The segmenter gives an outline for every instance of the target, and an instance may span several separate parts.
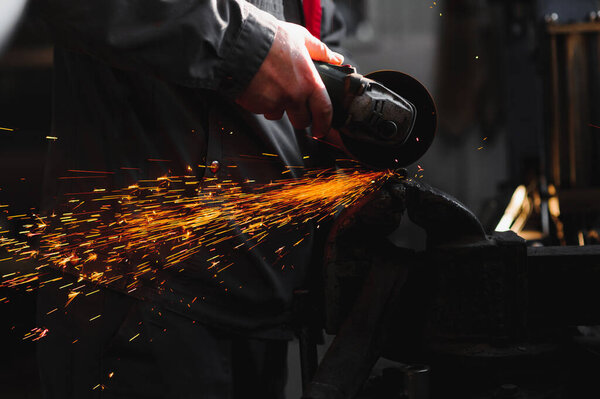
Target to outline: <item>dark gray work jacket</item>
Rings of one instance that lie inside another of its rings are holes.
[[[94,188],[122,188],[139,180],[156,178],[165,174],[182,175],[190,165],[201,176],[265,182],[280,178],[286,166],[330,166],[328,156],[321,157],[304,131],[294,131],[287,118],[274,122],[244,111],[231,100],[246,87],[269,51],[275,32],[274,22],[261,9],[280,19],[302,24],[302,6],[299,0],[251,0],[255,7],[242,0],[33,0],[39,15],[47,21],[56,42],[53,123],[52,132],[59,139],[51,144],[44,188],[47,211],[64,199],[63,194],[84,191]],[[207,261],[216,253],[205,251],[182,263],[183,272],[161,272],[167,283],[160,292],[154,284],[161,278],[145,282],[144,287],[131,293],[204,323],[265,337],[281,337],[282,327],[290,321],[293,290],[304,285],[313,249],[313,225],[308,223],[292,231],[276,232],[266,243],[251,250],[232,250],[244,237],[217,248],[217,252],[226,253],[235,264],[215,277]],[[344,26],[335,13],[331,2],[323,0],[323,40],[332,46],[338,45]],[[274,249],[294,243],[304,236],[308,237],[286,257],[284,271]],[[57,179],[77,175],[73,170],[106,171],[111,173],[83,179]],[[218,160],[220,168],[215,175],[197,165],[209,165]],[[293,168],[291,175],[298,178],[302,169]],[[279,157],[263,157],[261,153],[273,153]]]

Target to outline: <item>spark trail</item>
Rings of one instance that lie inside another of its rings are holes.
[[[308,222],[318,222],[329,217],[379,188],[392,172],[367,172],[353,169],[333,171],[314,171],[297,180],[282,180],[263,185],[248,182],[241,184],[229,180],[205,182],[202,190],[194,177],[168,177],[141,182],[122,190],[75,194],[64,209],[50,216],[18,215],[8,217],[23,224],[20,240],[0,235],[0,263],[35,259],[40,265],[32,272],[22,273],[18,271],[4,276],[0,280],[0,287],[21,287],[33,283],[46,284],[52,280],[43,281],[46,267],[59,268],[84,280],[109,285],[117,281],[127,280],[129,290],[134,290],[141,277],[150,277],[159,269],[179,267],[181,263],[201,250],[241,237],[245,237],[237,247],[244,246],[250,249],[264,241],[274,232]],[[219,271],[232,265],[222,265]]]

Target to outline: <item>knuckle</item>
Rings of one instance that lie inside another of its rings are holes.
[[[333,107],[331,103],[330,102],[326,102],[320,109],[322,114],[325,116],[329,116],[333,114]]]
[[[297,29],[301,32],[308,38],[313,38],[312,34],[310,34],[310,33],[306,27],[300,25],[296,25],[298,26]]]
[[[324,90],[318,89],[313,93],[312,100],[314,104],[316,109],[321,113],[325,114],[333,112],[333,107],[331,102],[328,96]]]

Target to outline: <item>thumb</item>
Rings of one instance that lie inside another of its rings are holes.
[[[337,65],[341,65],[344,59],[343,55],[333,51],[330,49],[322,42],[307,31],[305,35],[305,46],[307,49],[311,58],[316,61],[321,61]]]

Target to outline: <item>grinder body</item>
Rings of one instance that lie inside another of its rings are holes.
[[[357,73],[355,68],[348,66],[337,66],[320,62],[314,63],[325,85],[333,106],[333,116],[332,127],[338,131],[345,150],[351,157],[369,167],[377,169],[392,169],[406,166],[416,161],[427,151],[433,140],[437,122],[437,116],[433,100],[423,85],[408,75],[395,71],[379,71],[364,76]]]

